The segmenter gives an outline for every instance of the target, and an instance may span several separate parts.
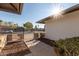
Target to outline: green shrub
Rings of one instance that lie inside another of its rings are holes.
[[[57,41],[56,42],[57,47],[63,51],[62,55],[69,56],[78,56],[79,54],[79,37],[73,37],[71,38],[61,39]]]

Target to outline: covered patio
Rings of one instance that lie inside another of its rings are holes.
[[[20,14],[21,14],[23,7],[23,3],[0,3],[0,11],[4,11],[13,13]]]

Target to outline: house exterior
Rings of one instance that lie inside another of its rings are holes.
[[[62,17],[56,18],[53,17],[55,16],[50,16],[39,21],[36,23],[41,23],[45,24],[45,29],[46,35],[45,33],[45,38],[47,38],[51,40],[56,40],[68,38],[79,36],[79,4],[76,5],[71,7],[63,11],[61,12],[63,12]]]

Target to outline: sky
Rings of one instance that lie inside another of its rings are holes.
[[[24,3],[22,13],[21,15],[10,13],[2,11],[0,11],[0,20],[3,20],[4,21],[16,23],[21,26],[26,22],[28,22],[28,21],[33,23],[34,27],[35,25],[39,25],[39,28],[43,28],[44,26],[44,24],[37,24],[36,22],[42,19],[51,15],[53,15],[53,14],[52,10],[56,7],[55,6],[61,5],[59,6],[63,9],[66,9],[76,4],[74,3]]]

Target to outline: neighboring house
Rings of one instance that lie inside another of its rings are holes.
[[[14,32],[24,32],[26,30],[22,27],[16,27],[18,28],[14,29]]]
[[[10,32],[12,30],[13,31],[12,27],[15,27],[13,26],[18,27],[17,25],[13,23],[9,24],[8,22],[4,23],[6,22],[0,22],[0,33],[5,32]]]
[[[7,26],[0,26],[0,32],[4,32],[5,30],[5,32],[9,30],[10,28]]]
[[[76,5],[71,7],[67,9],[62,11],[63,13],[62,12],[62,17],[56,18],[55,19],[53,14],[53,16],[50,16],[39,21],[36,23],[41,23],[45,24],[45,29],[46,35],[45,33],[45,38],[47,38],[51,40],[57,40],[67,38],[76,37],[74,36],[79,36],[79,4]]]

